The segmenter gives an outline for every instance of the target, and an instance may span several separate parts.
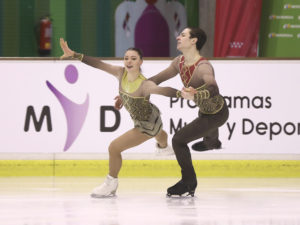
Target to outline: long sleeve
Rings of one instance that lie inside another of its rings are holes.
[[[176,94],[178,90],[170,87],[160,87],[158,88],[156,93],[152,93],[155,94],[157,94],[169,97],[177,97],[177,95]]]
[[[158,85],[163,82],[167,80],[172,78],[177,75],[179,71],[176,65],[178,64],[179,57],[176,57],[172,62],[169,67],[162,71],[156,75],[155,75],[148,79],[154,82],[154,83]]]
[[[219,93],[219,89],[216,82],[213,69],[211,65],[207,62],[204,61],[198,65],[194,72],[194,74],[188,86],[190,86],[196,89],[197,91],[194,95],[194,100],[195,104],[199,107],[200,111],[205,114],[214,114],[219,111],[223,107],[224,103],[224,99],[223,98]]]
[[[93,67],[104,71],[115,76],[120,76],[123,72],[124,68],[119,66],[115,66],[104,62],[98,58],[85,55],[84,54],[81,60],[81,61],[86,64]]]
[[[176,94],[178,90],[174,88],[170,87],[163,87],[156,85],[153,81],[147,80],[143,82],[143,94],[145,97],[150,95],[152,94],[156,94],[165,96],[170,97],[174,97],[178,96]]]
[[[222,96],[218,94],[216,95],[211,95],[211,90],[209,90],[209,85],[206,84],[196,89],[197,91],[194,95],[194,101],[196,105],[197,105],[202,113],[209,114],[214,114],[219,111],[223,107],[224,103],[224,100]]]
[[[83,55],[82,62],[86,64],[95,68],[97,68],[103,70],[104,70],[105,66],[106,67],[105,63],[104,63],[99,59],[98,58],[85,55]]]

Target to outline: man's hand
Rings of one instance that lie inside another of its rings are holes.
[[[123,103],[121,97],[119,96],[117,96],[114,98],[115,102],[114,108],[118,110],[119,110],[123,107]]]
[[[192,87],[188,87],[188,88],[183,87],[181,91],[181,96],[185,99],[190,100],[194,100],[194,94],[198,93],[197,92],[197,90]]]

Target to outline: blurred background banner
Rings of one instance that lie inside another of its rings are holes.
[[[143,51],[145,57],[166,57],[179,55],[176,48],[176,38],[181,31],[187,26],[187,20],[186,11],[184,5],[179,2],[162,0],[138,0],[134,2],[125,1],[118,6],[115,13],[115,56],[122,57],[127,48],[135,46]]]
[[[199,13],[198,0],[133,0],[129,1],[125,0],[90,0],[86,1],[82,0],[0,0],[0,56],[9,57],[30,57],[41,56],[39,53],[39,32],[41,24],[41,20],[47,16],[51,19],[52,27],[51,42],[51,50],[48,55],[42,56],[61,56],[61,52],[59,44],[59,38],[62,37],[66,39],[70,47],[78,52],[82,52],[88,55],[106,57],[123,56],[125,47],[127,48],[135,45],[144,49],[146,56],[173,56],[177,54],[175,37],[186,25],[198,27]]]
[[[261,10],[262,0],[216,0],[216,15],[215,28],[214,51],[214,57],[256,57],[258,54],[258,44],[260,21]]]
[[[263,6],[261,23],[260,40],[260,56],[269,57],[300,57],[300,0],[277,0],[275,1],[264,1]]]
[[[208,39],[200,53],[207,57],[300,57],[300,0],[110,0],[0,0],[0,57],[17,57],[58,56],[62,54],[59,44],[59,37],[65,38],[72,49],[87,55],[102,57],[122,57],[126,49],[133,46],[142,48],[146,56],[155,57],[173,57],[179,54],[176,48],[176,36],[185,27],[200,27],[207,33]],[[51,49],[46,51],[40,51],[41,41],[42,21],[47,16],[51,22],[51,32],[50,42]]]

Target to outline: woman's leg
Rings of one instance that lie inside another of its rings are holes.
[[[168,137],[167,133],[163,130],[162,130],[155,136],[156,142],[157,140],[156,147],[156,156],[170,156],[175,154],[173,148],[169,145],[168,144]]]
[[[168,143],[168,139],[167,141],[168,136],[166,132],[163,130],[161,130],[155,137],[156,140],[159,146],[159,147],[163,148],[167,147]]]
[[[152,138],[152,137],[142,133],[136,128],[133,128],[111,142],[110,146],[109,147],[109,175],[116,178],[118,177],[118,174],[122,165],[122,159],[121,152],[127,149],[137,146],[146,141]]]
[[[109,174],[101,185],[95,188],[92,192],[91,196],[96,198],[100,198],[115,195],[118,185],[118,179],[117,179],[122,163],[121,152],[125,150],[138,145],[142,143],[151,138],[152,137],[142,133],[136,128],[133,128],[111,142],[109,149]]]

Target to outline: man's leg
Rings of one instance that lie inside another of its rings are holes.
[[[188,143],[194,140],[198,139],[202,137],[206,130],[208,125],[208,121],[202,118],[198,118],[193,121],[181,129],[173,136],[172,140],[172,144],[176,157],[177,161],[181,168],[182,179],[177,183],[171,187],[167,191],[167,196],[177,195],[181,195],[188,192],[191,196],[194,196],[194,192],[197,186],[197,182],[196,175],[192,162],[191,154],[188,145]]]
[[[181,129],[173,136],[172,141],[173,148],[176,156],[177,161],[181,168],[182,178],[178,183],[171,187],[167,191],[169,196],[174,195],[180,195],[187,192],[193,196],[197,185],[196,173],[192,164],[192,160],[190,151],[188,145],[189,142],[196,140],[200,138],[209,136],[209,134],[213,133],[218,136],[218,133],[214,133],[222,125],[223,125],[228,118],[228,111],[227,106],[218,113],[213,115],[201,115],[190,123]]]
[[[221,149],[222,144],[220,140],[219,139],[218,140],[219,136],[218,128],[211,132],[206,136],[203,139],[203,141],[197,142],[192,145],[192,149],[196,151],[206,151],[216,149]]]
[[[207,118],[211,117],[210,122],[211,126],[207,128],[206,132],[203,137],[203,141],[197,142],[192,145],[192,149],[196,151],[204,151],[216,149],[221,149],[222,144],[220,140],[219,139],[219,132],[218,128],[224,124],[227,121],[229,114],[228,108],[226,104],[225,104],[221,110],[221,111],[216,114],[212,115],[199,114],[199,117]]]

